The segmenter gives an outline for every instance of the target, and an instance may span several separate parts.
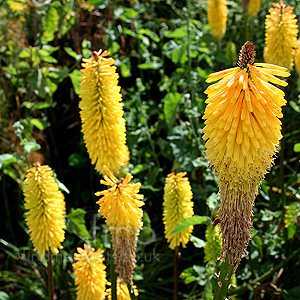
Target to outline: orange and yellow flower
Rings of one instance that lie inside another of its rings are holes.
[[[186,172],[182,172],[178,173],[171,173],[167,176],[165,185],[164,189],[163,216],[163,220],[165,227],[165,236],[169,243],[169,248],[174,249],[182,244],[183,247],[185,247],[189,240],[194,226],[190,226],[185,230],[175,234],[171,234],[172,231],[178,222],[179,222],[194,215],[193,208],[193,204],[192,199],[193,195],[191,190],[191,186],[187,177],[183,177],[186,175]]]
[[[214,38],[219,42],[220,42],[222,38],[226,31],[227,15],[227,9],[226,0],[208,0],[208,10],[207,15],[211,33]]]
[[[65,238],[65,205],[64,196],[60,191],[58,185],[55,180],[51,168],[46,165],[33,167],[28,170],[25,178],[23,191],[25,199],[25,220],[30,233],[30,239],[33,243],[34,249],[37,253],[44,257],[46,251],[51,250],[53,254],[57,254],[59,249],[63,248],[61,245]]]
[[[237,67],[232,68],[209,75],[207,82],[218,81],[207,88],[205,92],[208,96],[206,101],[207,105],[204,116],[205,121],[204,136],[207,156],[218,178],[221,197],[221,205],[218,218],[220,223],[223,241],[222,258],[227,254],[230,263],[239,263],[242,255],[245,251],[250,238],[250,229],[252,225],[252,208],[260,183],[273,162],[273,157],[281,137],[281,121],[278,119],[282,117],[281,107],[286,104],[283,91],[272,84],[287,86],[286,82],[279,79],[275,76],[286,77],[290,75],[286,68],[266,63],[254,63],[255,55],[255,45],[251,42],[246,42],[242,48]]]
[[[80,87],[80,95],[81,101],[79,102],[80,114],[82,122],[82,129],[84,141],[91,160],[98,172],[105,174],[104,165],[108,166],[114,173],[118,173],[122,167],[129,163],[129,151],[126,145],[126,132],[124,114],[123,109],[122,98],[118,84],[118,75],[112,58],[107,57],[110,52],[100,50],[99,52],[95,52],[90,59],[83,59],[83,64],[82,75]]]
[[[124,179],[118,180],[107,167],[104,167],[108,175],[109,176],[104,175],[104,180],[99,181],[104,185],[111,187],[94,195],[103,197],[97,202],[100,206],[99,212],[105,220],[112,236],[112,244],[114,252],[114,259],[116,266],[116,271],[119,275],[120,279],[127,282],[132,280],[132,276],[136,261],[135,256],[135,251],[137,243],[137,238],[143,224],[142,221],[143,212],[141,208],[139,208],[145,204],[141,201],[144,195],[138,194],[141,184],[139,183],[130,183],[133,175],[127,174]]]
[[[280,3],[273,3],[274,7],[269,9],[269,15],[266,16],[265,29],[266,29],[265,38],[264,60],[268,63],[274,64],[285,67],[292,70],[298,32],[298,28],[296,15],[293,12],[293,7],[287,6],[281,0]]]
[[[80,248],[77,248],[77,253],[74,254],[75,263],[73,263],[73,267],[75,270],[75,283],[77,291],[77,300],[101,300],[105,299],[106,293],[106,274],[104,262],[103,251],[98,249],[97,251],[93,248],[84,244],[84,249]]]

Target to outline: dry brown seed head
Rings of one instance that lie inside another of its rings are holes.
[[[237,65],[241,68],[243,68],[247,66],[247,64],[249,64],[253,65],[254,63],[256,52],[255,50],[254,52],[255,47],[254,43],[249,41],[247,41],[242,47],[242,48],[240,51],[239,59],[237,63]]]

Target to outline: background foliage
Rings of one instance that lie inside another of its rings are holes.
[[[55,260],[56,292],[58,299],[74,299],[75,293],[71,263],[77,247],[88,241],[96,248],[102,248],[109,254],[110,243],[107,229],[97,213],[95,192],[102,189],[99,177],[91,165],[82,138],[78,106],[78,98],[81,58],[90,56],[92,50],[108,49],[117,64],[123,94],[128,146],[131,154],[130,165],[123,171],[132,173],[136,181],[140,181],[145,199],[144,227],[138,246],[138,265],[134,278],[142,299],[171,299],[173,291],[173,252],[169,249],[163,234],[162,211],[163,187],[166,176],[173,170],[187,171],[193,188],[195,214],[213,219],[219,204],[215,177],[206,160],[202,132],[206,82],[209,73],[235,65],[239,50],[245,41],[253,40],[257,49],[256,61],[263,61],[264,33],[264,19],[273,1],[262,0],[262,9],[255,20],[249,19],[240,0],[227,1],[228,9],[227,31],[219,47],[210,34],[206,14],[208,1],[200,0],[174,1],[134,0],[130,1],[86,0],[1,0],[0,13],[0,150],[1,208],[0,299],[47,299],[45,262],[33,254],[23,216],[24,212],[22,189],[22,181],[30,163],[37,160],[52,167],[66,196],[68,227],[63,251]],[[270,299],[298,299],[300,290],[299,280],[300,190],[299,160],[300,156],[299,103],[299,77],[293,69],[285,90],[288,103],[284,109],[283,134],[275,164],[263,183],[256,201],[252,242],[248,247],[249,255],[244,258],[237,272],[237,286],[231,289],[231,299],[257,299],[263,286]],[[204,263],[205,232],[207,223],[195,227],[191,241],[181,252],[180,267],[180,299],[212,299],[216,265]],[[294,7],[295,14],[300,18],[300,5],[297,0],[284,1]]]

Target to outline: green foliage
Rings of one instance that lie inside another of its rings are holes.
[[[67,224],[67,231],[76,235],[83,240],[86,241],[91,238],[91,236],[86,227],[84,217],[86,213],[83,209],[73,209],[72,207],[70,212],[67,216],[68,221]]]
[[[202,216],[194,215],[194,216],[184,219],[178,223],[177,223],[175,227],[172,231],[171,234],[176,234],[186,229],[190,226],[194,225],[198,225],[206,223],[209,219],[210,218],[206,216]]]
[[[1,249],[4,254],[0,274],[1,286],[0,299],[47,299],[44,268],[46,263],[34,255],[24,222],[22,183],[27,169],[36,161],[49,164],[56,171],[61,189],[66,193],[67,213],[67,232],[62,253],[54,261],[57,299],[75,299],[75,290],[71,265],[75,248],[86,242],[109,253],[111,245],[108,230],[97,211],[95,192],[105,188],[99,184],[100,177],[91,166],[80,132],[80,121],[78,109],[81,60],[100,48],[109,50],[119,73],[124,105],[130,161],[124,172],[131,172],[136,180],[142,183],[141,191],[145,197],[143,228],[139,237],[137,263],[134,279],[140,292],[140,299],[171,299],[173,291],[173,280],[170,275],[173,270],[173,254],[166,244],[162,219],[162,200],[165,178],[172,170],[187,171],[193,190],[195,216],[176,225],[176,233],[192,225],[208,225],[216,217],[220,199],[214,174],[205,158],[205,147],[202,139],[203,115],[206,104],[204,91],[208,85],[205,81],[211,72],[234,66],[241,46],[247,40],[253,40],[256,46],[256,61],[263,62],[264,32],[264,20],[271,3],[262,0],[262,8],[255,21],[250,20],[243,11],[241,1],[228,1],[228,18],[226,34],[218,47],[210,34],[206,15],[207,1],[153,1],[61,0],[50,0],[45,2],[5,0],[0,9],[0,92],[1,152],[0,157],[1,207],[2,232]],[[285,299],[296,299],[299,288],[299,260],[289,261],[288,257],[299,249],[299,151],[299,77],[293,69],[285,91],[288,104],[284,109],[283,134],[276,162],[262,184],[254,209],[252,239],[248,247],[249,255],[245,256],[237,272],[237,287],[230,290],[231,297],[253,300],[256,282],[271,282],[282,266],[284,275],[278,277],[276,285],[282,289]],[[196,226],[187,248],[181,249],[180,270],[180,299],[212,299],[215,291],[217,264],[204,264],[205,226]],[[300,4],[296,1],[289,1],[297,16],[300,17]]]

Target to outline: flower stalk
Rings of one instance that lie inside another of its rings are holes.
[[[222,262],[220,266],[220,270],[218,274],[216,274],[217,280],[216,288],[215,293],[213,300],[222,300],[226,299],[228,291],[230,288],[231,277],[233,273],[234,267],[234,265],[229,263],[228,257],[226,257],[224,261],[225,262]]]
[[[48,264],[47,268],[48,274],[48,294],[49,300],[53,300],[54,298],[54,284],[53,271],[52,254],[51,250],[49,250],[48,253]]]
[[[179,280],[178,282],[179,276],[179,270],[178,272],[179,264],[180,254],[179,250],[179,246],[176,246],[174,254],[174,300],[178,300],[178,292],[179,288],[178,286]]]

